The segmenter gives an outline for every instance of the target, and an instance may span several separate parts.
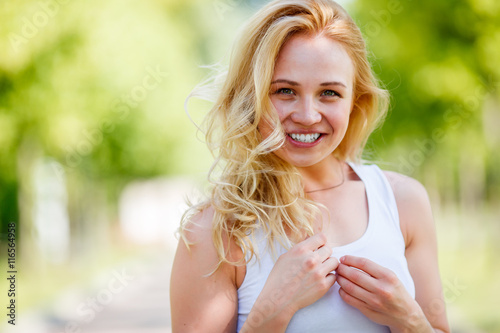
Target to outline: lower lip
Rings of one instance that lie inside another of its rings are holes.
[[[308,148],[313,147],[320,143],[323,139],[324,137],[323,133],[316,141],[309,143],[302,142],[294,140],[293,139],[291,136],[287,135],[287,142],[293,146],[299,148]]]

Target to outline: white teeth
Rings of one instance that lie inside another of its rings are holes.
[[[299,134],[291,133],[293,134],[289,134],[292,138],[293,140],[306,143],[311,143],[315,141],[320,137],[320,133],[309,134],[303,135],[305,134]]]

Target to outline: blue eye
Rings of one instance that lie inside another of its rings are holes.
[[[339,96],[340,98],[340,95],[336,92],[332,90],[325,90],[323,93],[324,96]]]

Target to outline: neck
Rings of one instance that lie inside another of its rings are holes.
[[[305,192],[331,187],[341,183],[347,175],[346,176],[344,170],[345,163],[332,156],[315,165],[305,168],[299,168],[299,172],[301,173],[303,180]]]

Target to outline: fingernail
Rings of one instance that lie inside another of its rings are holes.
[[[343,263],[345,259],[344,255],[343,257],[340,258],[340,262]]]

